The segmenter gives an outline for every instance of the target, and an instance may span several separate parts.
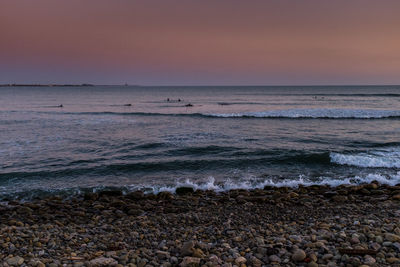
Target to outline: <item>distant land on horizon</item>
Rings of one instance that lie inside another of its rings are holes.
[[[0,87],[51,87],[55,86],[64,87],[79,87],[90,86],[94,86],[96,85],[86,83],[80,84],[18,84],[12,83],[14,84],[0,84]]]

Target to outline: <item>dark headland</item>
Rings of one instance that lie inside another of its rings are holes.
[[[121,191],[105,191],[87,194],[70,199],[54,197],[26,202],[11,201],[7,204],[0,205],[0,261],[5,266],[175,266],[359,266],[400,266],[400,186],[388,186],[374,182],[366,185],[330,187],[324,186],[267,188],[252,190],[235,190],[219,193],[212,191],[194,191],[190,188],[178,188],[176,194],[162,192],[156,195],[143,193],[138,191],[123,195]]]
[[[81,84],[0,84],[0,87],[82,87],[95,86],[92,84],[85,83]]]

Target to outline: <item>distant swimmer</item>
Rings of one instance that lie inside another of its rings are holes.
[[[171,101],[169,100],[171,99],[167,98],[167,102]]]
[[[192,107],[194,106],[190,103],[188,104],[186,104],[185,107]]]
[[[42,107],[49,108],[62,108],[63,106],[61,103],[60,105],[50,106],[44,106]]]
[[[181,99],[178,99],[178,102],[181,102]]]

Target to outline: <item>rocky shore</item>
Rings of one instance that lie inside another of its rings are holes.
[[[178,188],[176,194],[165,192],[154,195],[145,195],[139,191],[124,195],[119,191],[105,191],[68,199],[54,197],[22,203],[15,200],[0,206],[0,266],[136,266],[140,267],[161,266],[360,266],[400,266],[400,186],[381,185],[375,182],[365,185],[336,187],[316,186],[293,188],[276,188],[268,187],[251,191],[237,190],[221,193],[210,191],[194,191],[189,188]]]

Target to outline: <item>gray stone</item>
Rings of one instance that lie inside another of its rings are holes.
[[[292,256],[292,260],[297,262],[301,262],[302,261],[306,258],[306,254],[303,250],[299,249],[295,250]]]
[[[333,255],[331,254],[326,254],[321,258],[326,261],[332,259],[333,257]]]
[[[393,234],[389,233],[385,233],[384,238],[385,236],[385,240],[387,240],[391,242],[400,242],[400,236]]]
[[[385,247],[389,247],[392,246],[393,243],[389,241],[386,241],[381,244]]]
[[[196,267],[200,265],[200,258],[190,257],[185,257],[181,263],[180,262],[180,266],[185,267]]]
[[[393,243],[392,246],[398,251],[396,252],[400,252],[400,243],[398,242]]]
[[[367,254],[364,258],[364,264],[368,265],[372,265],[376,263],[376,261],[372,256],[368,255]]]
[[[181,249],[181,256],[188,256],[192,255],[194,248],[195,244],[194,241],[189,241],[184,243]]]
[[[173,255],[170,259],[170,262],[173,264],[177,264],[178,262],[178,258],[174,256]]]
[[[156,250],[156,254],[158,258],[162,260],[165,259],[169,258],[170,257],[170,253],[165,251],[159,251],[161,250],[157,251]]]
[[[280,263],[281,261],[280,257],[279,257],[276,255],[273,255],[269,256],[269,261],[272,262],[276,262]]]
[[[94,267],[99,266],[115,266],[119,263],[115,260],[116,259],[103,257],[99,257],[94,259],[89,262],[89,265]]]
[[[17,256],[9,258],[6,261],[8,265],[15,266],[19,266],[23,264],[24,260],[24,258]]]
[[[375,241],[373,244],[372,242],[369,246],[370,248],[375,250],[378,251],[381,247],[382,246],[377,243]]]

